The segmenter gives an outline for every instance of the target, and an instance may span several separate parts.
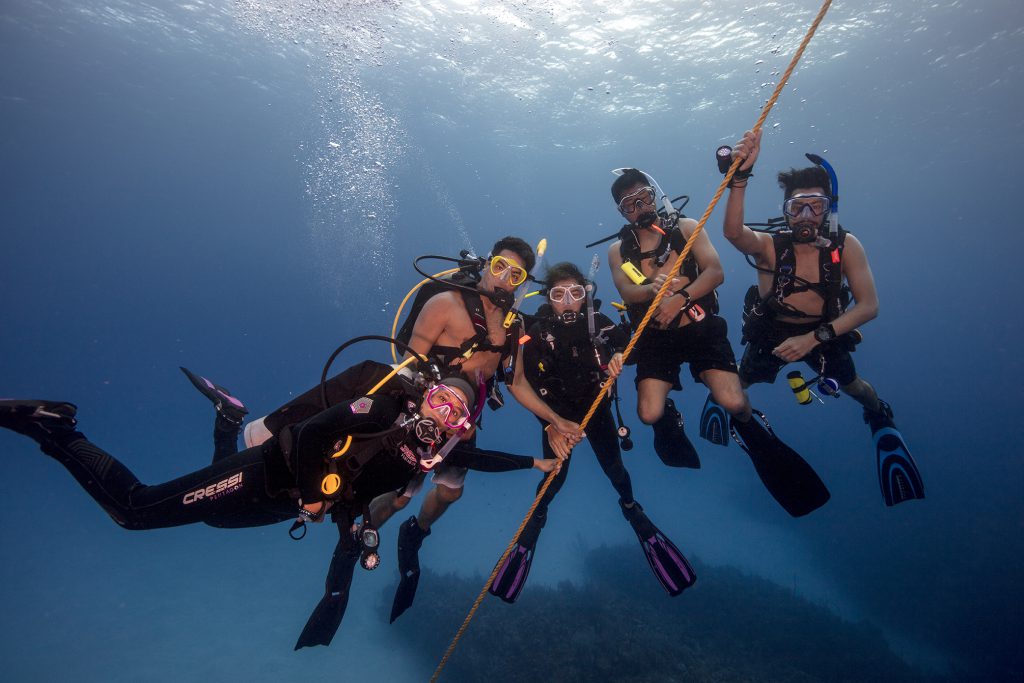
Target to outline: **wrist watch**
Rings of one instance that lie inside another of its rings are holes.
[[[813,336],[818,342],[823,343],[831,341],[836,338],[836,333],[832,324],[826,323],[814,330]]]

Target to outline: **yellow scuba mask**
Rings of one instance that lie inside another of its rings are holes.
[[[490,270],[491,274],[500,279],[507,279],[512,286],[517,287],[525,282],[528,276],[528,272],[521,266],[517,263],[502,256],[493,256],[490,261]]]

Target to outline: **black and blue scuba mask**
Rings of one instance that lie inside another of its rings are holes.
[[[823,227],[827,226],[830,210],[830,197],[820,194],[800,194],[789,197],[783,204],[783,209],[787,224],[791,231],[793,241],[800,243],[810,243],[815,242],[823,231]]]

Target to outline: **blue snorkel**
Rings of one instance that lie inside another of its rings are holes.
[[[823,168],[827,173],[829,177],[831,186],[830,191],[829,234],[830,239],[834,242],[838,239],[839,219],[839,202],[838,183],[837,176],[832,166],[824,159],[818,155],[810,153],[804,154],[812,163]]]

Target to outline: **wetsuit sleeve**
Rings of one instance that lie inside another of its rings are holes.
[[[325,463],[337,447],[341,448],[347,435],[372,433],[382,431],[390,427],[401,412],[401,402],[394,397],[376,394],[346,401],[323,411],[302,423],[297,429],[292,457],[298,487],[303,503],[309,503],[324,500],[321,483],[325,473]]]
[[[458,446],[451,452],[444,462],[457,466],[484,472],[504,472],[532,468],[534,459],[532,457],[513,454],[494,450],[481,449],[465,444]]]

